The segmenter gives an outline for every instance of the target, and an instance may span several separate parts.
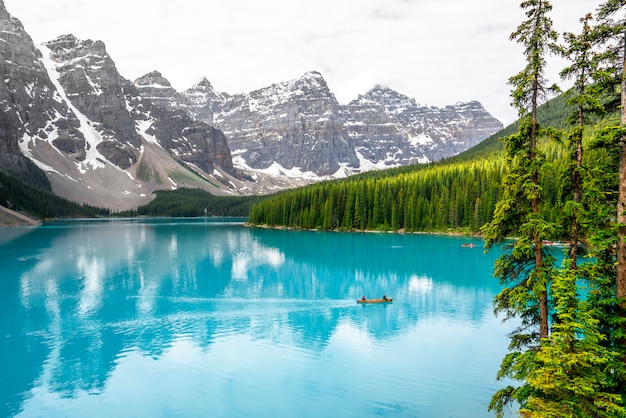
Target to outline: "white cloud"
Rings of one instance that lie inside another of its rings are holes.
[[[524,17],[518,2],[499,0],[324,0],[309,1],[275,0],[212,0],[175,2],[163,0],[110,0],[103,2],[88,0],[3,0],[9,12],[21,20],[36,42],[43,42],[69,32],[82,39],[103,40],[122,75],[132,80],[154,69],[159,70],[179,90],[184,90],[206,76],[218,90],[230,93],[245,92],[299,76],[310,70],[320,71],[341,103],[346,103],[377,84],[384,84],[425,104],[439,106],[472,99],[479,100],[492,114],[506,123],[515,120],[515,112],[510,106],[508,78],[523,67],[521,48],[507,38]],[[552,18],[557,31],[579,31],[579,18],[599,5],[602,0],[553,0]],[[558,82],[558,69],[557,65],[548,72],[551,81]]]

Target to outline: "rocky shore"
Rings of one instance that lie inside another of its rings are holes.
[[[0,206],[0,227],[30,226],[40,225],[41,221],[37,219],[21,213],[14,211],[3,206]]]

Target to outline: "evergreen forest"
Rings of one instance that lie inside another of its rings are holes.
[[[19,174],[0,168],[0,204],[10,209],[27,213],[42,219],[77,217],[92,217],[109,215],[109,211],[104,209],[69,201],[53,193],[49,182],[44,173],[40,170],[29,160],[25,158],[24,163],[28,167]]]
[[[259,201],[264,198],[260,196],[216,196],[208,192],[198,189],[192,189],[182,188],[174,190],[163,190],[153,192],[156,196],[152,201],[145,205],[139,207],[135,210],[120,212],[115,216],[154,216],[177,217],[220,216],[233,217],[247,217],[254,203]]]

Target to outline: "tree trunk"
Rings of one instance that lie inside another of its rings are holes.
[[[573,196],[573,200],[576,205],[580,204],[582,193],[582,185],[581,172],[580,172],[582,165],[583,149],[582,145],[584,124],[584,111],[582,103],[578,109],[578,124],[581,129],[580,133],[576,133],[575,142],[576,140],[576,170],[573,176],[573,187],[574,191]],[[580,228],[578,207],[575,207],[572,221],[570,245],[570,258],[572,262],[571,269],[577,269],[578,249],[580,238]],[[580,95],[584,93],[584,91],[580,91]],[[580,90],[584,90],[582,86]],[[584,79],[584,72],[582,76]]]
[[[618,233],[617,252],[616,293],[617,298],[622,299],[626,297],[626,137],[622,136],[619,141],[619,192],[617,206],[617,221],[619,225]],[[626,123],[626,76],[625,72],[626,62],[626,34],[624,37],[624,61],[622,69],[621,94],[621,124],[623,128]],[[620,305],[626,310],[626,301],[622,301]]]
[[[539,198],[538,194],[539,186],[539,175],[538,170],[535,164],[538,130],[537,114],[539,85],[538,82],[539,77],[537,76],[534,81],[531,114],[531,126],[529,150],[529,157],[532,167],[531,180],[535,188],[531,201],[531,210],[533,214],[539,214]],[[541,290],[539,295],[540,311],[540,338],[543,339],[549,336],[547,284],[546,282]],[[533,237],[535,256],[535,271],[539,280],[544,280],[542,271],[543,267],[542,248],[543,244],[538,230],[533,231]]]

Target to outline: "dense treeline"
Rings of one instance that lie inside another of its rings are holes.
[[[64,217],[89,217],[104,216],[109,214],[108,210],[80,204],[66,200],[56,195],[50,190],[50,186],[43,172],[31,171],[32,175],[17,175],[0,168],[0,204],[14,210],[26,212],[41,219]]]
[[[468,228],[476,232],[485,222],[490,220],[497,200],[504,167],[501,161],[482,161],[433,165],[427,170],[410,171],[392,176],[375,176],[322,183],[282,193],[255,204],[250,213],[249,223],[303,228],[357,230],[429,231],[450,228]]]
[[[120,212],[119,216],[155,216],[178,217],[217,216],[247,217],[251,209],[253,203],[259,201],[262,197],[254,196],[245,196],[241,197],[225,196],[216,196],[202,190],[181,188],[176,190],[166,191],[155,191],[156,198],[146,205],[140,207],[133,211]]]
[[[251,224],[311,229],[343,230],[424,231],[442,231],[455,229],[478,233],[482,225],[491,221],[495,207],[501,193],[503,177],[508,167],[496,136],[485,141],[480,154],[474,151],[438,163],[366,173],[343,180],[325,182],[281,193],[258,202],[252,207],[249,220]],[[543,151],[553,163],[547,168],[551,174],[541,180],[549,213],[557,216],[554,210],[559,201],[559,190],[563,189],[566,166],[564,162],[566,150],[544,139],[541,144]],[[555,126],[564,126],[568,108],[562,96],[542,106],[541,118]],[[608,158],[600,151],[592,151],[587,158],[604,161]],[[514,132],[517,124],[509,126],[504,132]],[[558,239],[556,230],[553,239]]]

